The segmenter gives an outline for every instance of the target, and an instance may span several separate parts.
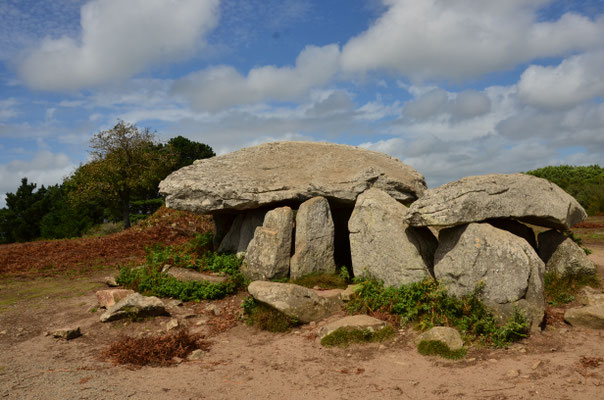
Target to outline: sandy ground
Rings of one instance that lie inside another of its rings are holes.
[[[170,308],[170,312],[192,331],[206,334],[212,343],[210,350],[201,361],[187,362],[171,367],[145,367],[137,369],[115,366],[99,357],[100,353],[121,335],[142,335],[165,331],[165,324],[172,317],[160,317],[140,323],[115,322],[103,325],[99,321],[100,312],[88,311],[95,302],[94,291],[103,287],[97,271],[94,276],[78,279],[5,280],[0,286],[0,399],[324,399],[574,399],[604,399],[604,363],[591,366],[581,360],[604,358],[604,331],[573,328],[560,322],[549,326],[543,331],[506,349],[471,348],[465,360],[451,361],[419,355],[412,344],[416,333],[409,329],[400,331],[396,338],[385,343],[334,349],[322,347],[315,339],[316,326],[305,326],[286,334],[273,334],[256,330],[239,322],[225,332],[213,333],[212,327],[235,317],[243,294],[216,303],[225,309],[220,317],[205,309],[209,303],[191,303]],[[84,336],[70,341],[57,340],[43,334],[47,329],[80,326]],[[593,251],[592,258],[604,273],[604,244],[589,244]]]

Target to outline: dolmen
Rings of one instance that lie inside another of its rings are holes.
[[[484,302],[504,321],[518,309],[529,318],[533,329],[538,329],[544,317],[543,276],[547,269],[561,273],[594,270],[581,248],[561,233],[588,216],[574,198],[547,180],[524,174],[496,174],[467,177],[428,191],[423,175],[398,160],[381,153],[346,145],[310,142],[275,142],[252,147],[209,159],[200,160],[171,174],[159,185],[168,207],[213,215],[215,226],[215,245],[218,250],[239,253],[244,258],[242,273],[251,280],[295,279],[313,273],[334,273],[337,266],[347,266],[354,276],[369,276],[383,281],[386,286],[398,286],[432,277],[444,284],[453,296],[470,295],[478,286]],[[549,233],[537,236],[527,224],[550,228]]]

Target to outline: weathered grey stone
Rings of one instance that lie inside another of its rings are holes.
[[[122,299],[135,292],[133,290],[125,289],[108,289],[104,290],[100,290],[96,292],[96,295],[98,306],[104,308],[108,308],[114,305]]]
[[[371,276],[384,281],[385,286],[396,286],[422,280],[430,275],[433,264],[433,255],[437,245],[436,237],[426,228],[411,228],[403,220],[408,209],[381,190],[372,188],[360,195],[348,224],[350,233],[350,244],[353,270],[355,276]]]
[[[217,276],[198,272],[188,268],[176,267],[171,267],[165,270],[166,274],[175,278],[181,281],[207,281],[217,283],[221,283],[226,281],[228,279],[225,277]]]
[[[315,197],[301,204],[297,212],[296,219],[295,252],[291,259],[290,270],[290,276],[293,280],[312,273],[335,273],[336,269],[334,258],[334,224],[332,218],[328,201],[323,197]]]
[[[387,323],[382,320],[371,317],[367,315],[355,315],[353,316],[348,316],[325,325],[318,330],[317,335],[320,339],[326,336],[341,328],[348,328],[364,330],[368,330],[374,332],[385,327]]]
[[[241,269],[244,276],[251,280],[266,280],[276,278],[284,278],[288,277],[289,271],[291,248],[292,243],[293,213],[290,207],[282,207],[269,211],[266,215],[262,226],[256,228],[254,238],[250,242]]]
[[[58,329],[51,332],[49,333],[55,338],[63,339],[65,340],[69,340],[82,336],[81,332],[79,327],[75,328],[72,328]]]
[[[538,235],[539,243],[539,255],[546,264],[546,271],[553,271],[560,275],[583,273],[592,274],[597,272],[597,267],[587,256],[584,250],[576,243],[571,239],[556,230],[549,230]]]
[[[531,224],[559,229],[568,229],[573,225],[585,219],[587,215],[585,211],[575,199],[556,185],[544,179],[524,174],[496,174],[467,177],[427,191],[422,198],[412,204],[406,218],[412,226],[452,226],[498,218],[512,218]]]
[[[121,300],[113,306],[108,309],[100,318],[100,322],[107,322],[130,317],[140,317],[164,315],[168,314],[162,301],[156,297],[149,297],[143,296],[138,293],[133,293]]]
[[[237,215],[235,214],[213,214],[214,233],[213,240],[213,245],[214,249],[218,249],[225,236],[226,236],[233,223],[233,222]]]
[[[343,290],[341,289],[312,289],[315,293],[326,300],[326,306],[331,310],[338,310],[343,309],[344,305],[342,298],[342,294]]]
[[[437,279],[445,284],[452,295],[459,296],[468,295],[480,284],[484,285],[482,295],[484,302],[504,318],[512,313],[515,307],[520,308],[528,317],[534,330],[538,328],[543,318],[544,312],[543,275],[545,267],[532,247],[523,239],[511,233],[494,227],[486,223],[474,223],[441,230],[439,237],[439,245],[435,255],[434,273]]]
[[[524,239],[537,251],[537,241],[533,229],[528,226],[521,223],[515,220],[507,219],[493,219],[485,221],[499,229],[505,230],[518,236]]]
[[[166,205],[172,208],[204,213],[233,209],[238,210],[253,209],[289,201],[302,202],[316,196],[322,196],[352,205],[359,194],[371,187],[380,188],[399,201],[410,202],[421,196],[426,187],[423,176],[399,160],[380,153],[356,147],[338,144],[311,142],[275,142],[263,144],[213,158],[200,160],[173,173],[160,183],[160,192],[166,196]]]
[[[207,353],[208,352],[201,349],[195,349],[197,350],[193,350],[187,357],[187,360],[190,361],[197,361],[202,359]]]
[[[296,317],[301,323],[307,323],[321,319],[341,310],[339,307],[335,308],[334,303],[316,293],[311,289],[297,285],[264,281],[254,281],[248,286],[248,290],[255,300],[266,304],[291,317]]]
[[[463,346],[463,341],[460,334],[456,329],[448,327],[438,326],[432,328],[429,330],[418,335],[415,340],[415,344],[418,345],[423,341],[439,341],[445,344],[452,350],[460,350]]]
[[[581,289],[579,293],[579,297],[583,305],[589,306],[600,305],[604,305],[604,294],[601,290],[597,289],[588,286]]]
[[[232,224],[228,232],[220,244],[218,251],[221,252],[232,252],[242,255],[246,250],[251,240],[253,239],[256,228],[263,225],[263,221],[267,210],[255,210],[253,211],[245,212],[237,215]]]
[[[599,304],[597,305],[567,309],[564,315],[564,320],[574,326],[584,327],[594,329],[604,329],[604,304]]]

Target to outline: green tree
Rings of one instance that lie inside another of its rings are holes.
[[[192,141],[182,136],[177,136],[169,140],[166,147],[173,154],[175,159],[172,168],[172,172],[186,166],[191,165],[195,160],[209,158],[215,156],[215,154],[212,148],[206,144],[198,142]]]
[[[154,133],[147,129],[139,130],[135,125],[119,121],[113,128],[96,134],[91,140],[91,150],[92,160],[85,164],[80,165],[71,178],[75,188],[70,197],[71,201],[77,204],[95,199],[111,209],[119,211],[126,228],[130,226],[130,204],[131,200],[151,190],[157,191],[157,186],[160,180],[167,175],[173,162],[170,153],[161,150]]]
[[[29,241],[40,237],[40,222],[42,218],[48,211],[49,207],[49,203],[46,197],[47,190],[43,185],[36,191],[36,183],[29,183],[26,177],[21,179],[21,184],[15,193],[6,193],[6,208],[2,209],[0,213],[0,240],[5,243]]]

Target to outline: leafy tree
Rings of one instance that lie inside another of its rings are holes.
[[[126,228],[130,226],[130,203],[133,198],[151,190],[157,191],[157,186],[160,180],[166,176],[172,164],[169,152],[161,151],[154,134],[147,128],[140,131],[135,125],[119,121],[113,128],[94,135],[91,141],[91,154],[93,159],[88,163],[81,165],[74,173],[71,179],[76,188],[71,194],[71,200],[76,204],[95,199],[111,209],[120,211],[124,224]]]
[[[29,241],[40,237],[40,221],[47,212],[49,208],[49,203],[46,196],[47,189],[41,186],[39,190],[35,191],[37,185],[34,183],[28,183],[28,178],[22,178],[21,184],[15,193],[7,193],[6,198],[6,208],[2,209],[0,213],[0,240],[5,243]]]
[[[195,160],[213,157],[215,154],[212,148],[206,144],[192,141],[182,136],[178,136],[168,140],[167,147],[170,152],[174,154],[175,158],[174,164],[171,169],[174,171],[186,166],[191,165]]]
[[[94,201],[80,202],[77,204],[72,204],[69,200],[69,193],[72,189],[69,177],[60,185],[48,187],[46,195],[50,208],[48,212],[40,222],[40,229],[41,237],[49,239],[53,239],[76,237],[80,236],[92,226],[102,222],[104,217],[104,207]]]
[[[564,190],[576,198],[579,203],[584,207],[589,214],[596,214],[604,212],[604,168],[598,165],[584,166],[577,166],[562,165],[558,166],[549,166],[531,171],[526,172],[528,174],[547,179],[561,187]]]

